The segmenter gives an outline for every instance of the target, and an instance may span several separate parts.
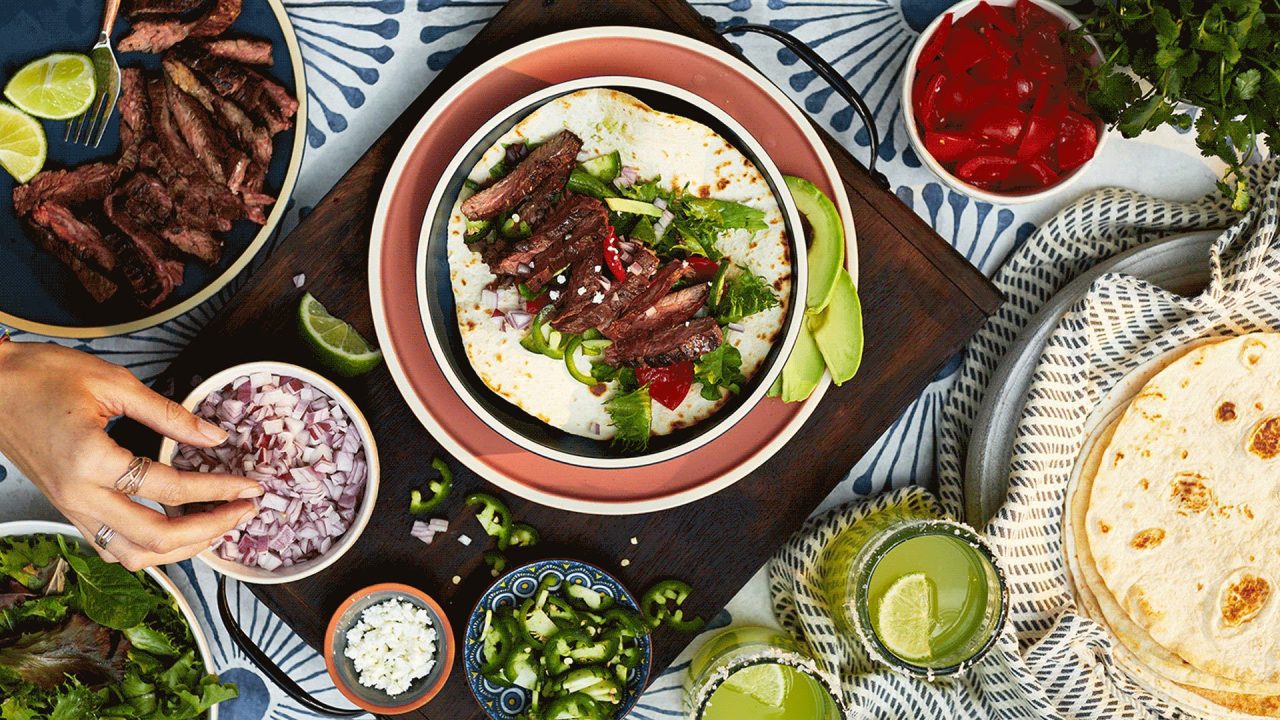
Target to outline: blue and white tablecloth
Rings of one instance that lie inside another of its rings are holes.
[[[1119,185],[1164,198],[1190,200],[1211,190],[1218,167],[1199,157],[1190,135],[1166,128],[1135,141],[1112,137],[1095,166],[1061,200],[1006,208],[976,201],[941,186],[909,147],[901,116],[898,88],[904,61],[918,32],[949,5],[951,0],[714,0],[692,4],[719,23],[764,22],[797,35],[835,65],[862,92],[877,118],[882,141],[880,159],[897,195],[984,273],[992,274],[1007,254],[1043,220],[1075,197],[1095,188]],[[504,3],[495,0],[284,0],[302,45],[311,106],[306,153],[294,197],[278,237],[283,237]],[[903,485],[932,483],[935,439],[941,402],[952,381],[955,364],[944,369],[845,478],[832,478],[833,491],[820,509]],[[236,650],[212,612],[213,576],[204,566],[187,562],[168,569],[203,617],[213,643],[218,672],[241,687],[241,698],[220,709],[226,720],[299,720],[316,716],[295,703],[256,672],[249,660]],[[867,136],[848,107],[795,57],[765,39],[752,37],[739,41],[747,56],[858,156],[866,154]],[[167,325],[130,336],[85,342],[61,341],[127,366],[144,379],[154,378],[237,287],[235,285],[209,304]],[[241,625],[306,689],[331,702],[339,702],[319,657],[245,590],[237,590]],[[8,462],[0,457],[0,520],[60,517]],[[632,716],[644,720],[684,716],[681,697],[688,652],[655,682]],[[764,572],[760,572],[711,625],[716,629],[731,622],[774,624]]]

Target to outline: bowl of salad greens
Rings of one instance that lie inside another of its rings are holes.
[[[66,524],[37,521],[0,522],[0,716],[7,720],[47,718],[62,720],[182,720],[217,717],[217,703],[237,697],[237,688],[210,674],[211,653],[193,612],[173,583],[155,568],[135,573],[102,560],[88,547],[77,530]]]

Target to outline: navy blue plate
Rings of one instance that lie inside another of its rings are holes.
[[[300,102],[294,127],[277,135],[264,191],[278,198],[264,227],[240,220],[224,238],[223,258],[215,268],[195,261],[188,262],[184,281],[161,305],[151,309],[141,308],[124,292],[101,306],[91,299],[65,265],[33,244],[12,206],[13,179],[0,170],[0,314],[0,325],[58,337],[92,337],[128,333],[152,326],[187,312],[220,290],[244,268],[264,244],[283,215],[295,181],[305,139],[306,107],[305,77],[297,42],[280,0],[245,0],[243,11],[230,32],[266,38],[274,43],[273,67],[259,69],[292,91]],[[104,4],[99,0],[3,0],[0,4],[0,87],[24,64],[53,52],[88,52],[96,37]],[[48,170],[117,156],[119,145],[117,108],[97,150],[63,142],[64,122],[43,121],[49,142]],[[140,53],[116,53],[121,67],[159,68],[160,56]],[[119,20],[114,35],[116,42],[127,33],[127,21]]]

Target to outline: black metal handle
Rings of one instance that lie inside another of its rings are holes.
[[[794,53],[849,103],[864,123],[870,139],[870,155],[867,169],[875,181],[883,188],[888,189],[890,184],[886,176],[876,169],[880,144],[877,125],[869,107],[848,81],[831,65],[799,39],[790,34],[767,25],[745,23],[718,29],[718,34],[727,35],[748,32],[767,36],[782,44]],[[709,24],[716,25],[712,19],[706,18]]]
[[[218,608],[220,616],[234,641],[256,665],[293,699],[312,712],[333,717],[355,717],[367,714],[365,710],[340,708],[332,706],[315,699],[293,680],[262,651],[242,629],[231,611],[226,592],[227,580],[226,576],[218,575]]]

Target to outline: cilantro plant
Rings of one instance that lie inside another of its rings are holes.
[[[1204,155],[1221,159],[1228,167],[1218,186],[1238,211],[1248,209],[1251,195],[1241,168],[1263,141],[1273,154],[1280,149],[1280,9],[1275,0],[1097,0],[1096,13],[1085,21],[1085,29],[1103,48],[1104,62],[1093,74],[1089,102],[1107,122],[1114,124],[1126,138],[1168,124],[1184,130],[1193,126],[1191,115],[1177,108],[1184,100],[1201,108],[1194,124],[1197,145]]]

